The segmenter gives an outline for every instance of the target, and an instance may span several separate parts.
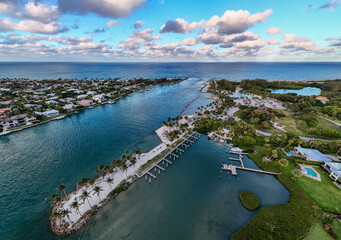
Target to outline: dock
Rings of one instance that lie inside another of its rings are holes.
[[[168,164],[172,164],[173,163],[165,158],[162,160],[168,163]]]
[[[224,164],[222,168],[222,170],[231,171],[232,175],[236,176],[237,175],[236,166],[232,165],[228,165]]]
[[[224,164],[222,168],[222,170],[231,171],[232,173],[232,175],[236,176],[237,174],[237,169],[248,171],[250,171],[260,173],[272,175],[278,175],[282,173],[271,172],[269,171],[264,171],[264,170],[248,168],[244,167],[240,167],[232,165],[228,165]]]
[[[184,152],[184,150],[179,148],[177,148],[175,149],[181,152]]]
[[[177,158],[179,157],[179,156],[171,152],[169,155],[171,155]]]
[[[153,178],[156,179],[156,176],[149,172],[146,172],[146,174],[147,174]]]
[[[143,178],[141,177],[145,176],[147,181],[147,175],[148,175],[153,178],[156,179],[156,176],[151,173],[150,171],[154,168],[158,168],[163,171],[165,171],[166,170],[162,167],[158,165],[161,162],[165,162],[168,164],[172,164],[172,161],[169,160],[165,158],[162,159],[155,163],[146,170],[140,175],[136,174],[138,176],[136,177]],[[195,132],[190,136],[185,139],[178,145],[171,150],[167,156],[173,156],[175,160],[175,158],[179,158],[180,157],[176,154],[172,152],[174,151],[178,151],[181,153],[182,153],[186,150],[179,148],[182,146],[186,146],[184,147],[188,148],[192,145],[188,145],[184,143],[187,141],[191,143],[193,143],[195,142],[188,139],[192,137],[193,137],[194,134],[197,134],[200,138],[201,134]],[[198,139],[198,137],[194,137],[194,139]],[[151,182],[151,179],[149,179],[149,182]],[[168,165],[167,166],[168,168]],[[156,172],[156,169],[155,170]],[[159,173],[160,175],[160,172]]]
[[[165,171],[165,169],[158,165],[156,165],[154,166],[160,169],[160,170]]]

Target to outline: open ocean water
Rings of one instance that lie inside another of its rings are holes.
[[[341,78],[341,63],[314,62],[310,63],[267,63],[269,62],[259,63],[248,62],[242,63],[41,63],[37,62],[29,63],[24,63],[0,62],[0,78],[4,78],[8,77],[15,78],[46,79],[71,78],[121,78],[125,79],[138,78],[184,77],[201,78],[221,78],[238,81],[242,79],[251,79],[260,78],[270,80],[305,79],[330,79]]]

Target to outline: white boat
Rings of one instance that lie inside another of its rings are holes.
[[[230,153],[240,154],[244,151],[243,150],[237,147],[233,147],[232,149],[231,147]]]

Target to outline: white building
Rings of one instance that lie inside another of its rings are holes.
[[[47,117],[53,117],[58,115],[59,113],[59,111],[57,110],[47,110],[49,111],[41,112],[35,112],[35,114],[40,115]]]
[[[106,100],[106,95],[104,94],[99,94],[94,96],[91,98],[95,101],[97,101],[101,103],[102,102]]]

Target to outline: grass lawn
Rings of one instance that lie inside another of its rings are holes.
[[[333,219],[332,226],[333,224],[333,230],[332,230],[335,235],[340,239],[341,239],[341,221],[337,219]]]
[[[284,111],[281,112],[286,116],[280,118],[276,120],[277,122],[282,124],[286,126],[285,127],[284,129],[297,135],[307,137],[315,137],[320,138],[316,136],[311,136],[308,132],[309,126],[306,128],[302,129],[298,128],[297,123],[299,119],[297,119],[287,111],[282,110]],[[320,123],[313,128],[321,128],[326,130],[329,129],[340,131],[340,128],[336,125],[322,118],[318,118],[319,122]]]
[[[299,178],[295,181],[297,185],[307,193],[323,210],[336,213],[341,213],[341,190],[335,186],[326,173],[322,171],[319,167],[315,167],[318,173],[320,173],[321,178],[321,182],[315,180],[307,177],[303,176]],[[292,176],[291,171],[295,168],[291,164],[287,167],[284,167],[282,171],[286,176],[290,177]]]
[[[332,240],[332,239],[326,232],[323,228],[323,225],[321,219],[319,219],[319,220],[315,225],[314,227],[309,233],[306,237],[305,240]]]

